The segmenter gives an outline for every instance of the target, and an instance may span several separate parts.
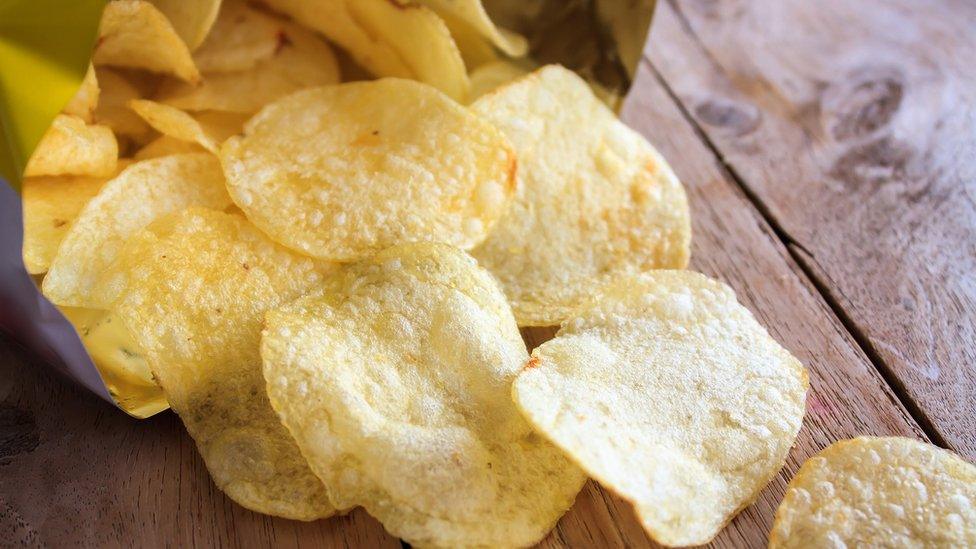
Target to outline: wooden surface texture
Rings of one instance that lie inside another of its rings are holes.
[[[762,324],[809,368],[811,384],[804,426],[781,474],[712,543],[718,547],[762,547],[786,483],[803,460],[835,440],[863,434],[912,436],[950,447],[972,460],[976,455],[974,311],[976,307],[976,133],[975,6],[962,2],[754,0],[661,1],[639,76],[622,116],[666,156],[690,193],[694,234],[692,267],[729,283]],[[0,545],[57,546],[397,547],[401,545],[360,509],[344,517],[304,524],[244,511],[216,489],[178,419],[171,412],[143,421],[134,420],[63,380],[9,340],[0,335]],[[591,482],[542,546],[549,547],[638,547],[651,546],[627,505]],[[530,347],[551,337],[551,329],[525,331]]]

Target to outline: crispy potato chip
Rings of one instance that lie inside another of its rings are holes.
[[[776,513],[769,544],[770,548],[833,547],[976,547],[976,468],[951,452],[912,439],[897,437],[860,437],[835,443],[805,462],[789,485],[784,499]]]
[[[118,156],[118,144],[110,128],[99,125],[87,125],[81,118],[71,115],[58,114],[38,145],[27,164],[24,176],[80,175],[98,177],[107,176],[115,172]]]
[[[481,0],[418,0],[423,4],[445,17],[450,16],[469,26],[509,56],[516,57],[524,56],[528,50],[528,42],[523,36],[508,30],[499,28],[494,24],[485,10]]]
[[[564,324],[554,339],[539,346],[514,384],[513,398],[530,423],[569,454],[591,477],[632,503],[646,531],[659,543],[676,546],[705,544],[740,510],[750,503],[781,467],[802,423],[808,379],[805,368],[772,338],[743,305],[739,305],[731,288],[691,271],[654,271],[620,279]]]
[[[65,106],[62,111],[63,113],[73,115],[82,119],[87,123],[93,123],[95,110],[99,100],[99,83],[93,66],[90,63],[88,69],[79,89],[69,102]]]
[[[261,347],[269,399],[339,508],[362,505],[392,533],[416,545],[433,547],[480,546],[525,547],[541,540],[573,502],[586,477],[553,446],[534,433],[515,408],[509,396],[511,384],[528,354],[498,283],[468,255],[446,245],[423,243],[394,247],[326,279],[321,296],[305,298],[269,313]]]
[[[514,62],[506,60],[500,60],[483,64],[473,71],[470,76],[471,86],[469,97],[469,102],[477,99],[483,95],[524,76],[531,71]]]
[[[144,160],[179,154],[207,152],[206,150],[198,144],[194,142],[190,142],[164,135],[157,138],[146,145],[137,151],[134,156],[134,160]]]
[[[60,307],[61,312],[73,325],[113,399],[129,414],[141,418],[148,417],[169,407],[160,387],[154,381],[142,350],[117,316],[108,311],[68,307]]]
[[[477,100],[471,108],[498,127],[510,139],[519,159],[517,198],[484,244],[472,254],[501,280],[521,326],[555,325],[567,318],[596,288],[619,276],[656,268],[684,268],[688,263],[691,232],[688,205],[683,188],[663,158],[644,138],[627,127],[593,95],[586,82],[568,69],[550,65]]]
[[[198,447],[216,485],[244,507],[259,512],[301,520],[311,520],[332,515],[334,510],[320,481],[313,475],[292,438],[281,424],[268,402],[260,357],[260,340],[264,311],[300,296],[332,268],[291,252],[269,240],[241,216],[195,207],[164,217],[131,237],[110,269],[124,280],[113,309],[144,351],[153,374]]]
[[[104,275],[106,269],[116,258],[125,241],[138,231],[160,217],[196,205],[222,210],[230,205],[219,163],[210,153],[169,156],[138,162],[128,167],[104,186],[97,196],[86,205],[65,236],[43,283],[43,293],[54,303],[66,306],[107,309],[109,296],[117,290],[109,285]]]
[[[468,249],[482,240],[508,205],[513,192],[515,159],[504,137],[495,128],[432,87],[409,80],[385,78],[377,81],[349,83],[299,92],[268,106],[246,124],[244,136],[227,139],[220,152],[231,196],[252,222],[279,242],[319,258],[340,261],[357,260],[397,243],[408,241],[440,241]]]
[[[221,0],[150,0],[155,7],[166,16],[175,30],[190,50],[195,50],[204,42],[215,23],[221,8]]]
[[[192,111],[214,110],[244,113],[253,113],[272,101],[296,91],[310,87],[338,83],[340,79],[338,63],[330,47],[320,38],[300,26],[281,21],[281,45],[270,58],[260,61],[251,69],[243,71],[208,74],[205,80],[198,86],[172,81],[162,86],[157,97],[158,101],[180,109]]]
[[[189,50],[166,17],[149,2],[142,0],[114,0],[107,3],[103,13],[99,31],[99,39],[93,55],[95,65],[109,65],[138,68],[160,73],[170,74],[189,82],[197,82],[201,75],[194,64]]]
[[[247,116],[235,113],[215,112],[202,113],[196,118],[176,108],[149,100],[131,100],[129,106],[156,130],[166,135],[186,141],[193,142],[214,153],[218,152],[220,144],[229,137],[240,132]]]
[[[139,98],[140,90],[116,71],[106,68],[101,68],[96,71],[101,88],[99,103],[95,112],[95,119],[98,123],[110,127],[116,135],[128,137],[138,140],[144,139],[150,132],[150,127],[127,106],[128,101]]]
[[[293,17],[296,21],[320,32],[344,49],[361,65],[378,76],[386,76],[412,78],[429,84],[458,100],[463,100],[467,94],[468,82],[464,63],[447,26],[433,11],[416,3],[402,0],[263,0],[269,7]]]
[[[251,69],[259,62],[273,56],[279,48],[283,46],[286,38],[281,20],[250,8],[239,0],[225,2],[212,31],[205,42],[193,55],[197,67],[204,74],[219,72],[233,72]]]
[[[27,177],[23,182],[22,192],[24,225],[23,259],[28,272],[32,274],[40,274],[46,272],[53,259],[64,236],[78,213],[91,198],[95,196],[108,178],[104,177],[48,177]]]

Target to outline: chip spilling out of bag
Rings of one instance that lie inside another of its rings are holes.
[[[770,549],[815,547],[976,547],[976,467],[949,451],[915,440],[899,437],[859,437],[833,444],[805,462],[788,485],[785,497],[777,511],[769,542]]]
[[[365,261],[348,266],[323,282],[319,292],[270,313],[261,348],[268,393],[273,405],[339,509],[361,505],[392,533],[415,545],[433,547],[480,546],[520,547],[538,542],[571,505],[586,477],[554,446],[531,430],[510,399],[511,384],[528,355],[508,305],[495,280],[466,253],[446,245],[421,243],[393,247]]]
[[[569,454],[591,477],[633,504],[643,527],[656,541],[668,545],[696,545],[708,542],[736,513],[755,499],[760,491],[781,468],[801,426],[808,383],[806,369],[772,338],[726,286],[695,272],[663,270],[623,278],[609,286],[563,324],[556,337],[537,348],[514,384],[514,399],[531,424]]]
[[[689,259],[690,217],[684,189],[665,161],[644,138],[624,125],[592,92],[586,82],[570,70],[557,66],[548,66],[485,95],[472,104],[472,109],[497,127],[509,138],[519,159],[518,190],[512,207],[507,211],[487,240],[472,254],[500,280],[513,306],[518,323],[523,326],[558,325],[589,297],[593,289],[616,278],[652,269],[685,268]]]
[[[162,216],[194,205],[223,210],[231,204],[218,160],[208,153],[169,156],[133,163],[102,187],[97,195],[86,204],[64,237],[42,285],[43,295],[58,305],[99,309],[106,309],[112,293],[118,290],[105,272],[125,243],[134,234]]]
[[[335,512],[321,483],[309,469],[304,458],[270,406],[265,388],[260,355],[260,340],[264,311],[296,298],[317,284],[333,267],[293,253],[272,242],[239,215],[196,207],[163,217],[130,237],[108,270],[123,280],[111,308],[144,352],[147,363],[170,403],[195,441],[216,485],[244,507],[261,512],[305,521],[330,516]]]
[[[228,139],[220,151],[230,195],[250,220],[274,239],[294,249],[322,259],[346,262],[361,259],[392,245],[413,241],[438,241],[469,249],[482,241],[509,204],[514,188],[515,158],[506,138],[494,127],[432,87],[409,80],[390,78],[311,89],[296,93],[266,107],[246,124],[243,136]]]

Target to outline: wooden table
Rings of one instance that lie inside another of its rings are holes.
[[[786,482],[805,459],[834,440],[865,434],[910,436],[930,441],[976,460],[976,70],[976,5],[966,1],[869,0],[661,0],[641,71],[623,117],[663,151],[689,190],[694,218],[693,267],[728,282],[771,333],[807,365],[811,379],[807,417],[784,471],[714,540],[717,547],[762,547]],[[251,513],[232,503],[212,485],[191,441],[173,413],[138,422],[60,379],[6,339],[0,345],[0,545],[177,546],[189,545],[266,546],[326,545],[396,547],[401,545],[365,513],[301,524]],[[547,547],[649,546],[627,505],[590,483],[543,545]],[[549,330],[526,333],[531,345],[548,338]]]

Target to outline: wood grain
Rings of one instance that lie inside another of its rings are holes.
[[[346,517],[307,523],[274,519],[245,511],[217,492],[191,442],[175,416],[169,412],[146,421],[134,420],[47,372],[43,366],[6,341],[0,340],[0,540],[29,545],[148,546],[217,545],[233,547],[298,546],[395,547],[400,544],[361,510]],[[833,441],[861,434],[896,434],[925,437],[776,233],[750,201],[688,119],[659,76],[645,62],[623,118],[652,141],[670,161],[689,191],[694,223],[693,267],[728,282],[769,331],[808,366],[811,380],[807,414],[797,442],[782,473],[714,541],[715,547],[762,547],[786,482],[804,459]],[[642,547],[650,545],[626,504],[590,482],[573,507],[542,545],[546,547]],[[526,330],[526,339],[532,346],[550,337],[553,330]]]
[[[792,251],[933,438],[972,459],[976,459],[976,239],[976,35],[976,5],[971,2],[757,0],[675,0],[659,6],[649,58],[710,143],[771,220]]]

